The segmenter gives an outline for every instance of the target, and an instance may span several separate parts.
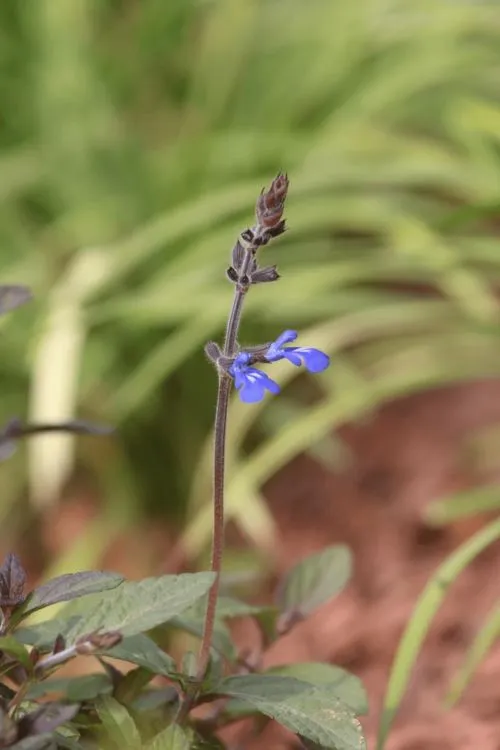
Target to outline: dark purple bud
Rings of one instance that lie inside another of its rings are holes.
[[[0,606],[5,607],[13,607],[24,601],[24,591],[27,578],[23,567],[16,555],[9,553],[6,557],[0,569]]]
[[[278,280],[280,277],[276,269],[276,266],[272,266],[268,267],[260,268],[253,272],[251,280],[253,284],[272,282]]]
[[[238,279],[238,274],[236,270],[231,266],[229,267],[228,267],[226,271],[226,275],[230,282],[237,283]]]
[[[66,643],[65,639],[62,634],[58,634],[55,640],[52,653],[56,654],[62,651],[66,648]]]
[[[276,227],[281,221],[284,208],[284,205],[288,190],[289,182],[288,178],[286,174],[279,173],[272,183],[268,191],[263,190],[256,204],[256,218],[259,226],[269,229]]]
[[[217,362],[221,355],[221,351],[220,348],[216,342],[210,341],[205,345],[204,350],[206,355],[213,363],[217,363]]]
[[[247,229],[241,233],[241,237],[245,243],[250,244],[254,243],[254,234],[252,230],[251,229]]]
[[[121,633],[117,631],[110,631],[101,633],[95,632],[88,634],[77,639],[75,646],[76,653],[83,655],[93,654],[97,651],[101,651],[110,649],[119,644],[124,639]]]
[[[283,218],[276,226],[272,227],[267,230],[267,234],[272,238],[278,237],[286,231],[286,222]]]
[[[242,265],[244,259],[245,253],[245,249],[238,239],[235,245],[232,252],[232,263],[235,270],[239,271]]]

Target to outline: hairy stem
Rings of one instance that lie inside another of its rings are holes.
[[[219,370],[219,378],[214,433],[213,494],[213,526],[211,570],[217,575],[209,593],[203,633],[199,653],[197,681],[203,680],[208,664],[215,621],[217,601],[220,587],[220,578],[224,540],[224,491],[225,469],[225,451],[227,420],[229,397],[232,381],[227,373]],[[246,276],[252,257],[252,249],[247,249],[239,275],[240,279],[236,287],[233,302],[226,329],[223,352],[228,358],[235,354],[237,339],[245,295],[248,289],[248,283],[241,283]]]

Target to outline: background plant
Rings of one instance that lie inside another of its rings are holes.
[[[236,413],[232,454],[229,458],[228,511],[255,545],[265,549],[272,537],[272,521],[260,494],[264,482],[301,450],[310,450],[333,462],[337,454],[325,437],[336,424],[365,413],[387,399],[458,379],[496,374],[496,308],[490,287],[498,272],[496,225],[491,219],[498,199],[498,16],[489,3],[407,3],[402,0],[290,3],[285,14],[281,2],[162,2],[41,0],[34,5],[10,1],[2,4],[2,132],[1,275],[8,280],[24,279],[35,288],[37,302],[2,331],[4,415],[28,412],[31,418],[69,419],[77,412],[118,424],[123,439],[103,460],[92,446],[80,457],[99,477],[107,498],[99,524],[105,539],[143,514],[167,512],[188,521],[182,548],[192,556],[208,545],[205,499],[210,475],[203,447],[210,431],[212,381],[201,376],[201,343],[221,333],[225,312],[219,265],[225,260],[234,225],[241,220],[259,184],[285,163],[296,186],[288,209],[293,232],[278,248],[276,262],[285,257],[289,271],[273,313],[250,300],[244,332],[248,339],[268,337],[293,314],[299,328],[313,327],[320,344],[334,354],[338,365],[323,382],[318,410],[301,412],[300,394],[272,407],[269,415]],[[38,509],[54,500],[72,461],[69,441],[32,443],[28,457],[32,502]],[[1,476],[3,514],[8,515],[26,477],[21,456],[10,478]],[[100,545],[81,542],[78,560],[60,560],[60,567],[93,565]],[[286,429],[288,410],[303,416],[303,429]],[[190,465],[193,451],[200,457],[194,482]]]
[[[273,364],[280,359],[318,373],[329,367],[329,356],[315,348],[284,345],[296,340],[297,332],[288,329],[273,342],[244,350],[238,340],[244,300],[253,285],[278,281],[277,267],[259,265],[262,248],[285,231],[283,212],[288,189],[288,178],[280,173],[256,201],[256,225],[242,232],[234,246],[227,278],[235,285],[222,348],[210,341],[204,349],[217,369],[218,381],[213,446],[213,511],[211,572],[151,578],[127,583],[119,575],[97,571],[67,573],[27,592],[27,574],[17,556],[10,552],[0,569],[0,746],[17,750],[97,749],[101,747],[158,750],[205,746],[222,747],[218,731],[242,719],[254,719],[250,734],[257,737],[271,718],[295,733],[304,747],[350,750],[366,747],[357,715],[366,711],[366,697],[358,678],[327,664],[313,663],[263,669],[263,655],[270,643],[285,634],[344,587],[350,572],[350,556],[343,546],[328,548],[297,565],[282,582],[274,606],[248,606],[235,599],[220,597],[224,532],[225,455],[229,397],[233,381],[244,404],[262,400],[267,390],[278,394],[280,386],[254,364]],[[81,421],[26,426],[12,418],[0,434],[0,456],[9,459],[20,439],[58,431],[102,434],[109,431]],[[167,623],[201,638],[198,656],[187,652],[179,668],[154,638],[154,632]],[[223,621],[242,616],[254,617],[261,635],[260,647],[247,653],[236,648]],[[102,671],[81,678],[49,679],[62,665],[80,656],[97,657]],[[26,287],[10,286],[0,288],[3,312],[18,307],[31,298]],[[23,628],[23,622],[47,607],[76,599],[77,607],[67,607],[53,619]],[[138,665],[127,673],[102,657]],[[193,716],[193,710],[212,703],[213,708],[207,716]],[[168,686],[144,690],[158,676]],[[62,694],[58,701],[47,701],[47,695]]]

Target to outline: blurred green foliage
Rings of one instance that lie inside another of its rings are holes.
[[[108,504],[129,524],[141,513],[165,513],[187,522],[184,541],[194,553],[209,540],[210,438],[216,379],[202,353],[204,341],[221,335],[232,292],[223,276],[235,238],[252,220],[251,210],[258,192],[280,168],[290,173],[289,234],[266,251],[284,275],[278,286],[258,288],[249,295],[243,331],[249,343],[259,343],[290,327],[300,329],[310,345],[329,349],[335,365],[322,377],[320,394],[291,384],[281,399],[249,408],[236,403],[232,413],[228,480],[228,510],[255,544],[268,549],[273,526],[261,494],[262,484],[299,452],[311,449],[326,462],[339,455],[328,436],[336,425],[361,415],[388,399],[452,381],[500,374],[498,309],[492,289],[500,273],[497,209],[500,201],[500,15],[495,3],[454,0],[239,0],[5,0],[0,6],[0,148],[0,280],[32,284],[37,302],[2,322],[1,417],[28,412],[30,419],[89,416],[117,424],[120,436],[114,445],[82,443],[83,459],[100,478]],[[54,499],[73,460],[70,437],[34,440],[29,449],[32,500],[38,508]],[[25,479],[21,459],[0,476],[4,517]],[[297,373],[275,366],[283,384]]]

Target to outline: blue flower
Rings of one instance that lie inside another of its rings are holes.
[[[235,385],[239,392],[240,399],[244,402],[249,403],[257,402],[262,400],[267,389],[274,394],[280,393],[280,389],[279,385],[263,372],[253,367],[248,364],[251,359],[251,354],[244,352],[237,355],[228,372],[234,379]]]
[[[295,366],[300,366],[302,363],[310,373],[317,373],[323,371],[330,365],[330,357],[325,353],[317,349],[308,347],[284,347],[283,345],[296,339],[298,335],[296,331],[290,330],[286,330],[270,345],[265,355],[265,359],[269,362],[273,362],[285,358]]]

